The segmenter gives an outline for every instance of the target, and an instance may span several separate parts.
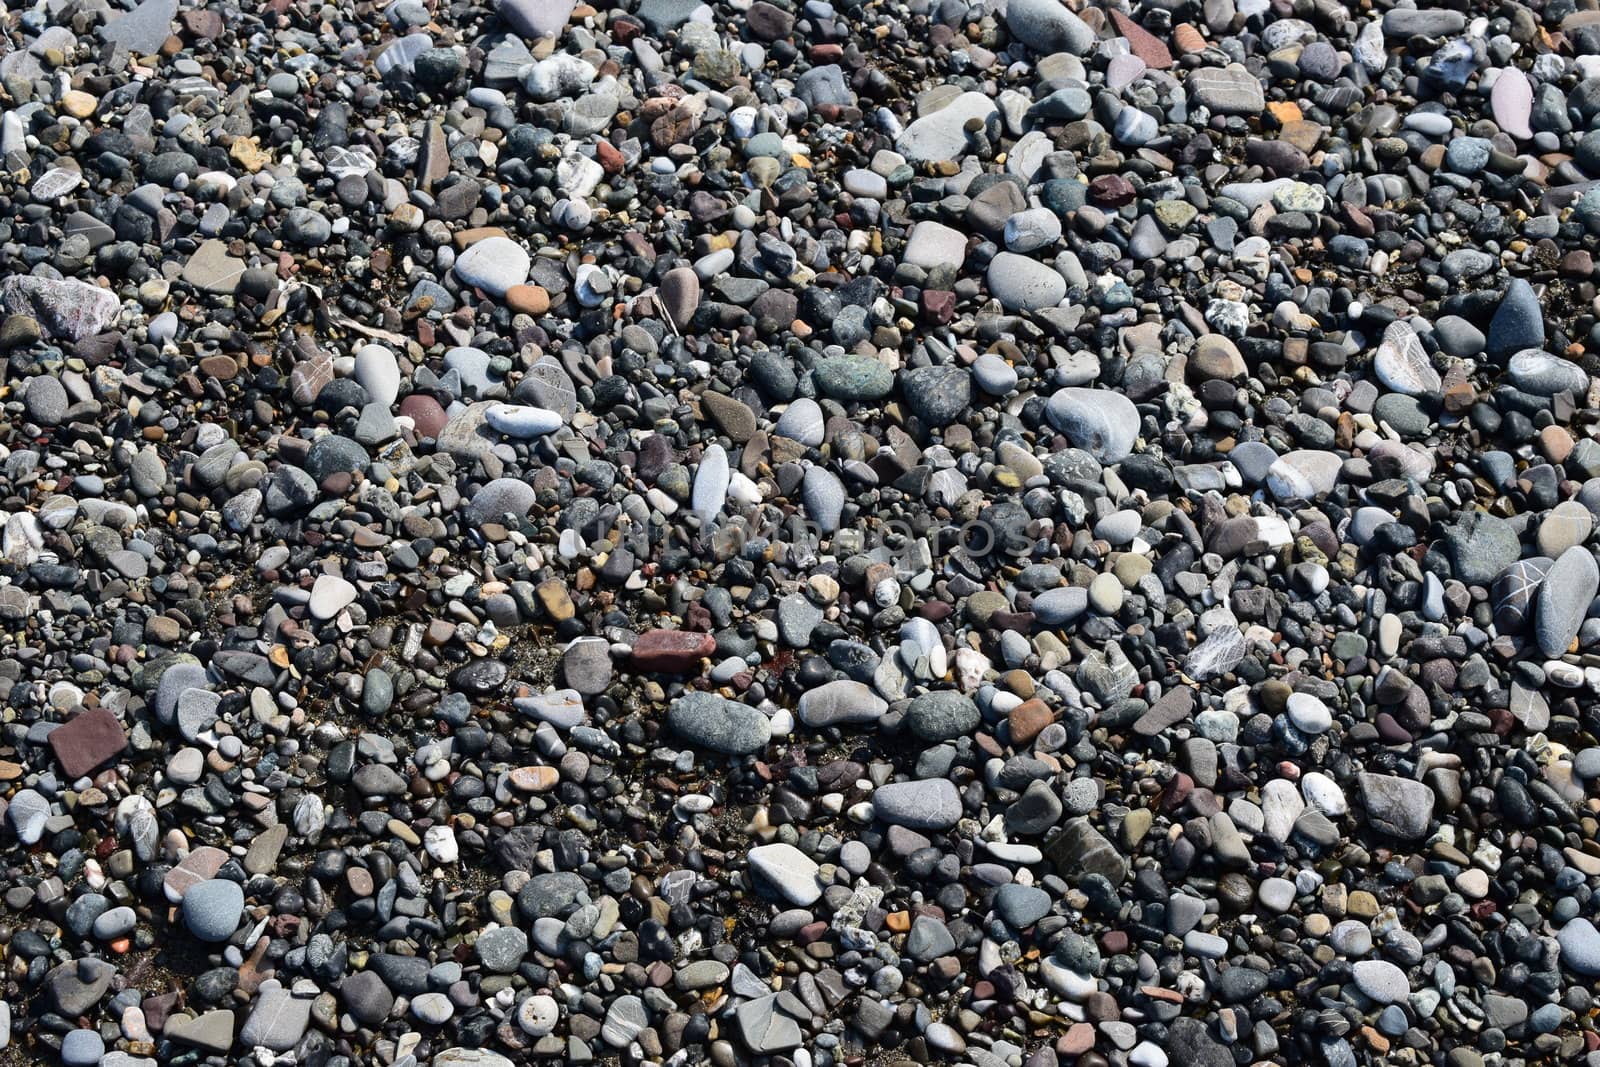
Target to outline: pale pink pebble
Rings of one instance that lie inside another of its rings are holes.
[[[1106,74],[1106,84],[1109,89],[1117,91],[1136,81],[1147,69],[1146,63],[1137,55],[1127,54],[1113,57],[1109,62]]]
[[[1491,106],[1496,123],[1502,130],[1518,138],[1531,138],[1533,134],[1529,124],[1533,95],[1531,86],[1525,74],[1517,68],[1504,68],[1496,78],[1491,91]]]

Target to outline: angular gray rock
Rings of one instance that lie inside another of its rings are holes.
[[[497,0],[496,9],[501,17],[515,32],[529,39],[556,36],[566,26],[576,5],[576,0]]]
[[[1432,790],[1422,782],[1390,775],[1362,773],[1358,777],[1368,823],[1385,833],[1398,838],[1416,840],[1426,836],[1431,822],[1435,800]]]
[[[104,333],[115,323],[120,311],[120,302],[112,291],[75,280],[53,279],[30,275],[13,275],[0,280],[0,310],[8,315],[25,314],[34,317],[49,335],[61,340],[76,342]]]
[[[813,904],[822,895],[822,887],[818,880],[819,865],[792,845],[781,843],[753,847],[746,856],[750,867],[762,880],[792,905],[804,907]]]
[[[107,42],[118,45],[137,55],[154,55],[173,33],[172,23],[178,12],[178,0],[144,0],[131,12],[110,18],[101,29],[101,34]]]
[[[907,126],[897,139],[896,148],[908,160],[913,162],[953,160],[964,154],[969,143],[964,125],[971,119],[986,121],[997,114],[995,102],[985,93],[970,91],[960,95],[940,109],[917,119]]]
[[[1044,857],[1051,862],[1062,877],[1074,883],[1091,874],[1104,877],[1114,885],[1120,884],[1128,875],[1128,861],[1086,818],[1079,817],[1068,820],[1043,846]]]

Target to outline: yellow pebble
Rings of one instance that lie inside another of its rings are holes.
[[[70,90],[64,94],[59,102],[59,106],[61,111],[77,119],[84,119],[94,115],[98,105],[98,99],[89,93],[78,90]]]

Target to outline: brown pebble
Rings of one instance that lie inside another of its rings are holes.
[[[512,286],[505,294],[505,303],[512,311],[537,317],[548,312],[550,305],[549,293],[539,285],[524,284]]]

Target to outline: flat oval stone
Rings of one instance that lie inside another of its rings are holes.
[[[387,408],[394,405],[402,381],[395,354],[385,346],[377,344],[367,344],[358,349],[355,356],[355,378],[366,391],[371,400]]]
[[[781,843],[753,847],[747,855],[751,870],[790,904],[802,907],[812,904],[823,895],[818,879],[819,865],[792,845]]]
[[[1513,355],[1508,362],[1507,369],[1512,382],[1523,391],[1541,396],[1552,396],[1563,391],[1581,395],[1588,391],[1589,376],[1580,366],[1551,353],[1536,349],[1527,349]]]
[[[925,779],[882,785],[872,795],[873,809],[878,818],[887,823],[922,830],[943,830],[954,826],[962,817],[962,807],[959,794],[954,784],[946,779]]]
[[[1067,285],[1065,278],[1052,267],[1033,258],[1008,251],[997,254],[991,261],[986,277],[989,289],[1004,307],[1012,310],[1031,311],[1057,306],[1066,295]]]
[[[887,702],[864,683],[848,679],[837,679],[803,693],[797,704],[797,714],[802,723],[813,728],[821,728],[840,725],[876,723],[888,708]]]
[[[1505,67],[1498,72],[1491,90],[1491,108],[1497,125],[1512,136],[1525,139],[1534,136],[1529,124],[1533,100],[1533,88],[1526,75],[1517,67]]]
[[[730,479],[730,471],[727,453],[720,444],[711,444],[702,455],[700,464],[696,471],[691,497],[691,506],[694,512],[703,516],[714,516],[721,512],[726,504]]]
[[[667,722],[675,734],[694,745],[727,755],[747,755],[764,749],[771,737],[771,722],[757,709],[709,693],[691,692],[676,699],[668,709]]]
[[[503,236],[490,236],[473,244],[455,260],[453,271],[460,280],[497,298],[502,298],[511,287],[527,282],[532,260],[527,251],[511,238]]]

